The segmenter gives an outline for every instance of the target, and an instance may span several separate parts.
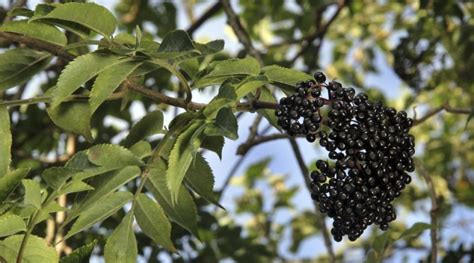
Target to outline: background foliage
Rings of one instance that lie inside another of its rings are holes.
[[[0,185],[0,256],[8,262],[16,260],[18,251],[22,251],[24,260],[39,262],[87,262],[89,257],[110,262],[160,261],[193,262],[281,262],[301,260],[315,261],[440,261],[444,262],[473,261],[474,153],[474,123],[469,121],[474,108],[474,5],[469,1],[322,1],[174,1],[119,0],[111,10],[92,4],[75,3],[59,4],[34,4],[27,1],[4,1],[0,7]],[[300,80],[317,70],[325,71],[330,79],[337,79],[407,113],[416,120],[412,131],[417,141],[417,169],[413,181],[396,202],[399,218],[384,234],[373,228],[355,242],[333,243],[328,232],[331,223],[314,208],[303,179],[321,150],[281,134],[274,126],[273,103]],[[272,153],[251,154],[252,149],[266,146],[281,150],[285,161],[295,169],[286,175],[272,165]],[[226,153],[232,144],[239,155],[221,156],[224,169],[215,169],[216,157]],[[226,48],[222,40],[213,39],[226,36]],[[222,32],[204,31],[214,27]]]

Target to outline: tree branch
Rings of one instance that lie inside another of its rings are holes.
[[[187,102],[183,99],[173,98],[163,94],[133,83],[133,82],[127,80],[125,83],[129,89],[148,97],[158,102],[186,109],[197,110],[204,108],[207,104],[192,102]],[[0,32],[0,38],[2,37],[14,42],[22,43],[30,47],[41,51],[45,51],[69,61],[73,60],[75,56],[66,51],[63,47],[59,46],[39,40],[15,34]],[[242,111],[254,111],[260,109],[277,109],[278,104],[267,102],[257,100],[257,101],[246,102],[237,104],[237,110]],[[48,97],[39,97],[25,100],[5,101],[0,101],[0,105],[12,106],[16,106],[24,104],[33,104],[42,102],[49,103],[51,99]],[[70,99],[72,100],[88,98],[87,96],[73,95]]]
[[[204,23],[218,12],[222,7],[222,3],[223,2],[219,1],[212,6],[200,17],[187,29],[187,33],[191,36],[193,35],[195,31],[201,27]]]
[[[37,96],[39,97],[28,98],[30,99],[10,100],[0,100],[0,105],[8,107],[12,107],[16,106],[27,105],[42,103],[51,103],[51,97],[45,96]],[[83,95],[70,95],[64,100],[67,101],[87,101],[89,98],[89,96]],[[126,92],[116,92],[118,93],[114,93],[106,100],[116,100],[122,98],[125,93]]]
[[[68,52],[61,46],[35,39],[17,34],[12,33],[0,32],[0,38],[4,38],[13,42],[20,43],[25,45],[33,49],[41,51],[46,51],[56,56],[60,57],[69,61],[74,59],[75,56]]]
[[[318,38],[319,41],[315,48],[316,50],[316,54],[319,54],[319,51],[322,45],[323,40],[329,28],[339,15],[341,11],[345,5],[345,0],[339,0],[337,9],[333,15],[322,27],[317,25],[316,26],[317,28],[314,34],[311,35],[304,39],[302,46],[300,50],[289,62],[293,63],[310,48],[312,43]],[[325,5],[321,10],[319,17],[322,16],[322,12],[327,9],[328,5]],[[317,24],[321,22],[317,21]]]
[[[416,163],[419,169],[420,174],[422,175],[426,182],[429,192],[431,203],[431,208],[430,213],[431,223],[430,221],[431,227],[430,231],[431,243],[431,263],[437,263],[437,238],[438,234],[437,217],[438,207],[436,191],[431,177],[421,164],[417,161]]]
[[[430,118],[443,111],[454,114],[471,114],[472,112],[470,109],[456,108],[451,107],[447,101],[446,103],[445,103],[441,106],[433,109],[428,112],[423,116],[419,118],[415,118],[413,122],[413,126],[419,125],[420,124],[426,121]]]
[[[19,8],[26,5],[27,4],[27,0],[16,0],[11,7],[10,11],[16,8]],[[9,14],[7,12],[7,15],[4,20],[4,22],[10,21],[14,18]]]
[[[321,229],[322,234],[329,258],[329,262],[335,262],[335,255],[333,250],[331,238],[327,227],[325,221],[325,216],[319,211],[317,203],[313,199],[313,204],[315,209],[315,213],[318,218],[318,223]],[[298,145],[294,137],[289,137],[289,141],[296,159],[300,168],[307,190],[311,193],[310,186],[309,172],[305,163]]]
[[[237,154],[240,155],[244,155],[253,147],[257,145],[261,144],[275,140],[282,139],[288,139],[288,135],[284,133],[277,133],[266,136],[258,136],[251,140],[248,140],[240,145],[239,146],[237,150]]]
[[[225,12],[228,18],[228,23],[231,27],[236,35],[240,43],[243,44],[245,49],[261,63],[263,62],[260,52],[253,46],[252,41],[248,33],[243,26],[238,16],[232,8],[229,0],[222,0],[222,4]]]

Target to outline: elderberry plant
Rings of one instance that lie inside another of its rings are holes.
[[[278,118],[278,123],[290,136],[304,135],[310,143],[319,138],[319,145],[327,150],[329,160],[316,160],[317,170],[310,172],[312,197],[319,205],[319,210],[335,220],[331,232],[335,241],[341,241],[345,234],[351,241],[355,241],[369,225],[375,223],[383,230],[387,230],[390,222],[396,219],[395,209],[391,203],[411,181],[409,173],[415,170],[412,157],[415,152],[415,141],[409,130],[414,121],[403,111],[398,112],[393,108],[384,106],[380,101],[374,102],[369,100],[367,95],[363,93],[356,94],[354,88],[345,88],[339,82],[333,81],[327,83],[324,73],[318,72],[314,74],[317,83],[312,80],[296,83],[296,93],[280,100],[279,107],[275,113]],[[322,117],[322,108],[325,104],[328,108],[324,117]],[[321,98],[322,90],[326,90],[327,98]]]

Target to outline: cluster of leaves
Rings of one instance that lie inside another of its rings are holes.
[[[217,96],[199,111],[190,111],[177,116],[169,125],[168,129],[163,129],[163,114],[160,110],[150,112],[133,126],[120,146],[111,144],[97,144],[74,154],[63,167],[54,167],[35,172],[32,179],[24,179],[28,173],[27,168],[10,169],[11,133],[9,125],[3,125],[1,136],[8,139],[2,142],[2,181],[2,219],[5,227],[1,235],[9,237],[0,243],[0,253],[8,262],[16,259],[19,250],[23,250],[18,257],[30,260],[40,255],[47,262],[57,261],[58,255],[36,236],[30,233],[53,213],[65,211],[68,216],[60,228],[67,230],[65,240],[106,219],[131,203],[121,221],[108,238],[104,251],[106,261],[134,262],[137,256],[137,246],[132,223],[136,220],[142,231],[156,243],[171,251],[176,251],[170,238],[172,220],[198,238],[196,207],[190,191],[219,206],[213,191],[213,177],[211,169],[199,150],[204,147],[221,155],[224,137],[237,139],[237,121],[233,113],[241,99],[266,84],[293,85],[298,79],[309,78],[306,74],[276,66],[261,67],[253,57],[214,61],[201,68],[200,60],[223,49],[223,41],[219,40],[201,44],[192,41],[184,31],[174,31],[166,34],[161,44],[143,35],[138,28],[135,36],[123,32],[113,36],[116,25],[115,18],[104,8],[95,4],[69,3],[65,4],[39,4],[34,11],[23,9],[14,10],[12,15],[25,16],[29,19],[6,22],[0,27],[0,31],[19,34],[65,48],[75,57],[61,72],[54,86],[47,89],[41,99],[48,103],[47,112],[52,121],[60,128],[81,135],[89,142],[94,142],[91,130],[91,116],[118,89],[128,93],[127,82],[142,86],[144,75],[158,69],[165,69],[178,78],[179,84],[187,93],[186,104],[191,100],[191,89],[217,85],[221,87]],[[1,89],[8,89],[24,83],[50,65],[52,54],[25,48],[14,48],[0,54],[1,67],[0,76]],[[59,27],[85,40],[95,33],[104,37],[98,41],[68,42],[66,34]],[[60,206],[56,200],[63,195],[73,195],[76,200],[70,208]],[[165,134],[152,151],[152,144],[142,139],[160,133]],[[97,50],[81,55],[77,48],[97,43]],[[121,187],[134,180],[140,183],[134,194]],[[8,110],[2,105],[2,123],[10,124]],[[268,89],[261,98],[275,101]],[[132,97],[122,96],[122,106],[126,107]],[[12,194],[21,182],[24,190]],[[262,112],[267,118],[274,118],[272,112]],[[152,196],[142,193],[143,186]],[[103,17],[99,22],[95,17]]]

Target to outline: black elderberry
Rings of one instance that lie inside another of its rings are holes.
[[[373,102],[363,93],[356,94],[354,88],[344,88],[341,83],[334,81],[327,82],[324,73],[316,72],[314,76],[316,82],[311,80],[297,83],[295,94],[280,100],[279,108],[275,112],[279,125],[291,135],[304,135],[308,141],[312,142],[319,138],[319,145],[328,151],[328,157],[334,161],[329,163],[325,160],[317,160],[316,165],[318,170],[311,173],[311,196],[319,205],[320,211],[334,219],[332,233],[334,240],[341,241],[343,236],[348,236],[349,240],[353,241],[360,237],[366,228],[373,223],[377,224],[381,230],[387,230],[389,223],[397,218],[391,203],[412,180],[408,172],[413,172],[415,168],[412,157],[415,152],[415,138],[408,132],[414,121],[403,111],[398,112],[393,108],[386,107],[379,101]],[[322,89],[327,89],[328,98],[321,98]],[[319,111],[320,107],[328,107],[327,111]],[[320,114],[326,112],[325,116]]]
[[[309,142],[314,142],[316,139],[316,132],[319,130],[322,119],[319,113],[319,108],[324,105],[324,101],[319,98],[321,94],[321,87],[313,80],[308,80],[297,83],[295,93],[288,97],[282,98],[280,101],[279,106],[275,113],[278,119],[278,124],[291,136],[305,136]]]
[[[314,77],[318,83],[324,83],[326,80],[326,76],[321,72],[316,72],[314,75]]]

